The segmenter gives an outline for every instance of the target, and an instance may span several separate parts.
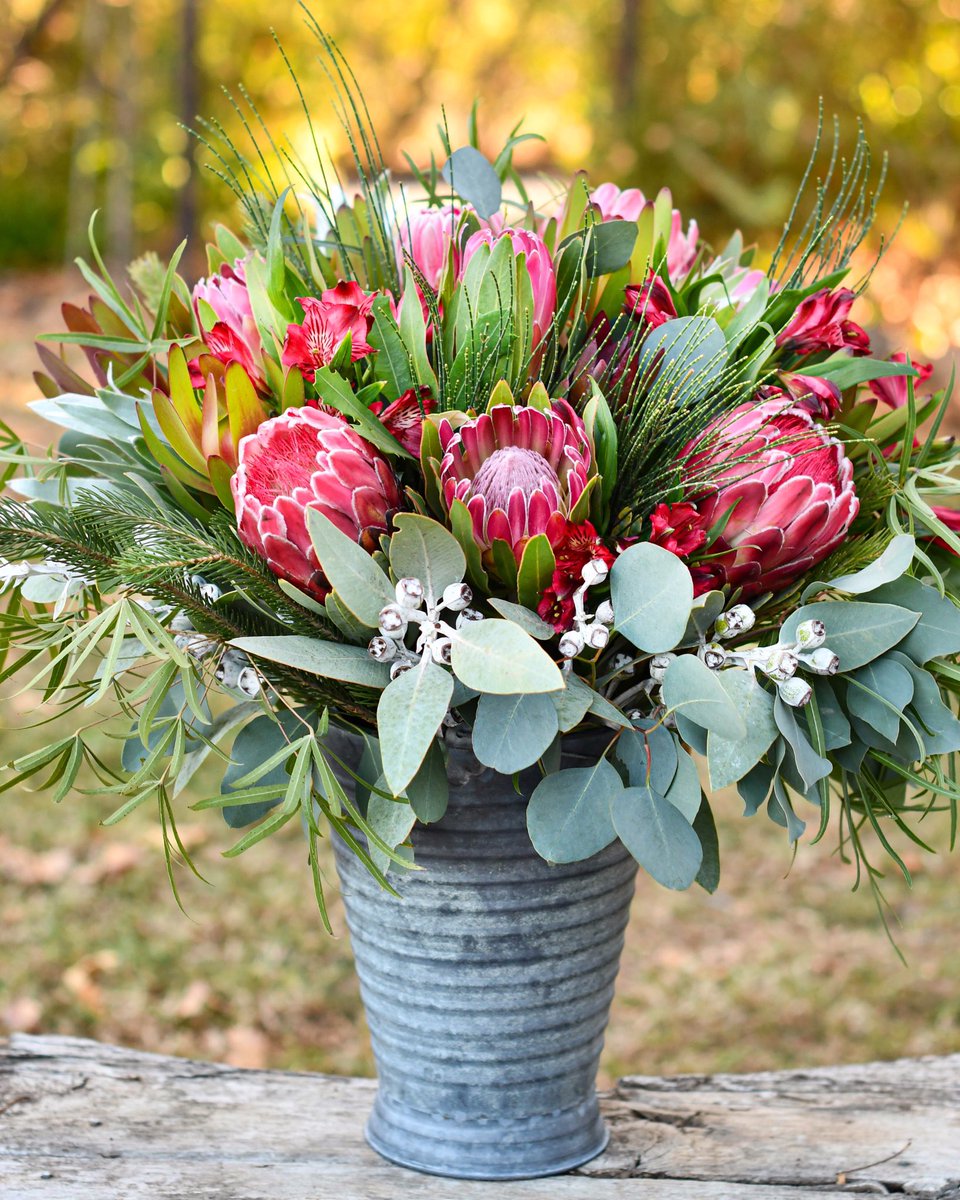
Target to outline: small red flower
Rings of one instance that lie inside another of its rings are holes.
[[[225,322],[220,321],[204,334],[205,352],[226,366],[236,363],[241,365],[256,389],[264,392],[267,387],[261,367],[248,342]],[[191,383],[194,388],[205,387],[206,381],[199,357],[190,361],[189,366]]]
[[[682,502],[672,505],[659,503],[650,515],[651,535],[649,540],[681,558],[689,557],[705,545],[707,536],[706,531],[700,524],[700,513],[694,504]]]
[[[830,420],[836,415],[841,403],[841,393],[839,387],[831,380],[791,373],[781,377],[783,383],[798,407],[805,409],[810,415],[819,420]]]
[[[802,300],[794,315],[777,337],[777,346],[800,357],[823,351],[849,349],[856,355],[867,355],[870,350],[869,337],[859,325],[847,318],[856,296],[851,289],[842,289],[832,292],[828,289],[823,289]]]
[[[297,367],[307,381],[313,382],[316,370],[331,362],[344,338],[349,335],[351,340],[350,357],[354,363],[374,350],[367,340],[373,322],[371,312],[375,294],[364,293],[357,283],[339,282],[335,288],[324,291],[319,299],[308,297],[298,298],[305,314],[303,323],[288,326],[281,357],[284,367]]]
[[[908,393],[908,380],[906,376],[890,376],[870,381],[869,387],[874,396],[894,408],[904,407],[907,403]],[[918,374],[913,381],[915,390],[929,379],[933,370],[932,364],[913,362],[911,364]],[[906,354],[900,350],[889,357],[891,362],[906,363]]]
[[[668,287],[662,279],[651,270],[645,282],[641,285],[630,285],[625,288],[625,296],[624,311],[634,316],[648,328],[653,329],[678,316]]]
[[[418,390],[410,388],[388,406],[382,401],[374,401],[369,407],[385,427],[410,454],[419,457],[422,434],[423,418],[436,410],[437,402],[428,389],[424,387]]]
[[[582,582],[582,571],[587,562],[600,559],[610,568],[616,557],[603,542],[591,522],[586,521],[578,524],[567,522],[566,528],[555,548],[556,566],[550,585],[545,591],[537,610],[542,619],[553,625],[556,632],[563,632],[570,627],[574,611],[573,594]]]

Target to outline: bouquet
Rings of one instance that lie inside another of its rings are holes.
[[[879,358],[853,314],[860,289],[848,271],[876,213],[863,138],[841,176],[820,181],[807,219],[790,221],[770,262],[758,268],[739,234],[712,247],[661,191],[654,196],[577,176],[533,199],[513,160],[520,128],[494,158],[482,155],[474,119],[467,144],[455,149],[442,129],[442,155],[404,188],[392,182],[358,99],[345,81],[344,121],[355,151],[355,192],[286,154],[281,181],[220,145],[216,160],[244,209],[244,229],[217,228],[206,275],[191,285],[177,273],[182,246],[167,265],[147,256],[118,282],[106,271],[91,228],[92,262],[78,264],[92,293],[87,308],[64,305],[65,331],[41,339],[38,414],[63,432],[41,455],[4,431],[2,672],[84,719],[81,727],[12,762],[5,788],[43,777],[59,801],[76,787],[117,798],[109,824],[147,803],[157,804],[170,871],[182,856],[175,812],[203,763],[221,763],[221,787],[192,807],[221,809],[241,852],[295,820],[302,823],[318,901],[325,911],[319,841],[333,830],[387,889],[391,873],[413,868],[410,830],[445,815],[449,754],[469,749],[475,768],[518,777],[532,845],[551,863],[584,860],[619,838],[646,871],[667,888],[717,887],[720,858],[708,793],[735,787],[749,816],[762,809],[796,843],[811,818],[878,888],[877,845],[907,874],[896,844],[929,812],[949,808],[956,828],[960,612],[952,594],[959,550],[958,447],[939,434],[949,395],[928,392],[929,367],[901,353]],[[564,765],[562,747],[578,740],[595,748],[586,766]],[[118,762],[103,753],[102,725],[125,738]],[[70,347],[82,347],[88,371],[70,365]]]

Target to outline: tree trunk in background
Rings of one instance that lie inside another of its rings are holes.
[[[77,88],[83,107],[90,114],[87,122],[73,127],[67,195],[67,214],[65,236],[65,257],[69,261],[78,255],[86,255],[88,250],[86,234],[87,224],[97,204],[97,181],[94,174],[83,169],[82,155],[85,148],[103,136],[102,87],[97,65],[104,46],[106,30],[105,12],[98,0],[86,0],[80,15],[81,68]]]
[[[615,45],[613,68],[613,103],[615,115],[626,122],[628,128],[635,129],[639,123],[637,109],[640,96],[641,71],[640,34],[644,16],[644,0],[623,0],[620,36]]]
[[[107,86],[110,93],[111,133],[115,148],[111,162],[107,169],[105,195],[106,223],[106,247],[111,263],[121,270],[129,263],[135,253],[133,219],[135,172],[137,153],[137,79],[139,64],[136,51],[137,43],[134,27],[135,13],[131,3],[111,6],[111,59]]]
[[[181,50],[177,83],[179,117],[182,124],[192,129],[196,124],[200,102],[200,78],[202,69],[198,52],[199,22],[199,0],[182,0],[181,21]],[[202,268],[198,235],[199,186],[196,157],[196,138],[189,134],[183,153],[189,167],[189,175],[179,194],[177,210],[177,241],[188,239],[188,262],[198,269]]]

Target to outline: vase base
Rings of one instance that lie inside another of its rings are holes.
[[[601,1154],[609,1142],[609,1131],[600,1116],[596,1101],[573,1110],[513,1121],[465,1122],[416,1112],[387,1102],[379,1093],[365,1130],[366,1142],[382,1157],[399,1166],[446,1178],[485,1181],[514,1181],[558,1175],[583,1165]]]

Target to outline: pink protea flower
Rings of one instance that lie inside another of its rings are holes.
[[[618,219],[637,221],[644,209],[653,206],[653,201],[647,199],[638,188],[622,189],[611,183],[603,183],[591,193],[590,200],[599,209],[603,221]],[[673,208],[667,249],[666,264],[667,274],[674,280],[682,278],[688,274],[696,259],[699,231],[697,222],[692,219],[684,233],[682,216],[679,210]]]
[[[534,342],[539,341],[548,331],[556,309],[557,291],[553,260],[542,238],[533,232],[508,227],[497,233],[488,228],[479,230],[468,239],[463,251],[461,270],[461,277],[473,256],[481,246],[486,245],[492,249],[502,238],[509,238],[516,256],[523,254],[526,269],[530,277],[534,303]]]
[[[854,355],[864,355],[870,352],[869,337],[861,327],[849,319],[849,313],[856,296],[851,289],[839,289],[834,292],[823,289],[801,300],[794,315],[777,337],[777,345],[799,357],[830,350],[850,349]]]
[[[256,386],[262,390],[266,385],[261,363],[262,343],[258,327],[254,317],[245,278],[244,261],[239,259],[232,265],[224,263],[219,273],[197,281],[192,292],[193,305],[202,329],[203,317],[200,305],[201,300],[212,309],[217,318],[211,329],[203,331],[203,339],[207,352],[226,366],[236,361],[242,366]],[[205,381],[196,361],[190,364],[194,386],[203,386]]]
[[[439,430],[444,455],[440,467],[440,486],[448,510],[454,500],[463,501],[471,515],[476,543],[486,550],[498,539],[509,543],[518,561],[528,538],[544,532],[553,546],[559,545],[567,529],[568,519],[586,486],[592,455],[583,422],[567,402],[555,399],[552,411],[498,404],[491,411],[454,428],[444,419]]]
[[[730,517],[693,572],[698,593],[720,586],[742,587],[744,597],[785,588],[840,545],[860,507],[853,484],[853,467],[840,444],[815,423],[809,412],[782,394],[759,404],[747,403],[716,420],[682,452],[684,476],[690,481],[701,530],[708,531]]]
[[[458,206],[446,205],[440,208],[425,208],[400,218],[397,225],[396,244],[398,262],[403,265],[405,253],[409,255],[431,289],[437,290],[452,247],[454,259],[454,271],[459,272],[460,252],[455,240],[457,224],[462,210]]]
[[[321,601],[330,591],[307,532],[306,513],[313,508],[323,513],[345,534],[372,549],[379,533],[387,531],[390,514],[401,506],[400,486],[385,458],[342,419],[314,407],[292,408],[262,424],[256,432],[241,439],[239,450],[239,466],[231,481],[237,511],[239,536],[246,546],[264,558],[274,573]]]
[[[436,410],[437,402],[430,392],[428,388],[410,389],[404,392],[399,398],[388,405],[381,401],[375,401],[368,407],[377,415],[384,426],[412,456],[419,457],[422,437],[423,418]]]
[[[908,381],[906,376],[890,376],[870,381],[868,387],[875,397],[893,408],[901,408],[907,404],[908,394]],[[913,362],[911,364],[918,374],[913,380],[915,391],[929,379],[933,371],[933,364]],[[890,356],[890,362],[904,363],[908,360],[905,352],[899,351]]]
[[[306,380],[313,382],[317,368],[330,364],[344,338],[349,335],[351,339],[351,361],[356,362],[374,350],[367,340],[373,322],[372,311],[375,294],[365,293],[357,283],[340,281],[335,288],[324,291],[320,298],[306,297],[297,299],[304,311],[304,324],[292,324],[288,326],[281,357],[284,366],[298,368]]]

